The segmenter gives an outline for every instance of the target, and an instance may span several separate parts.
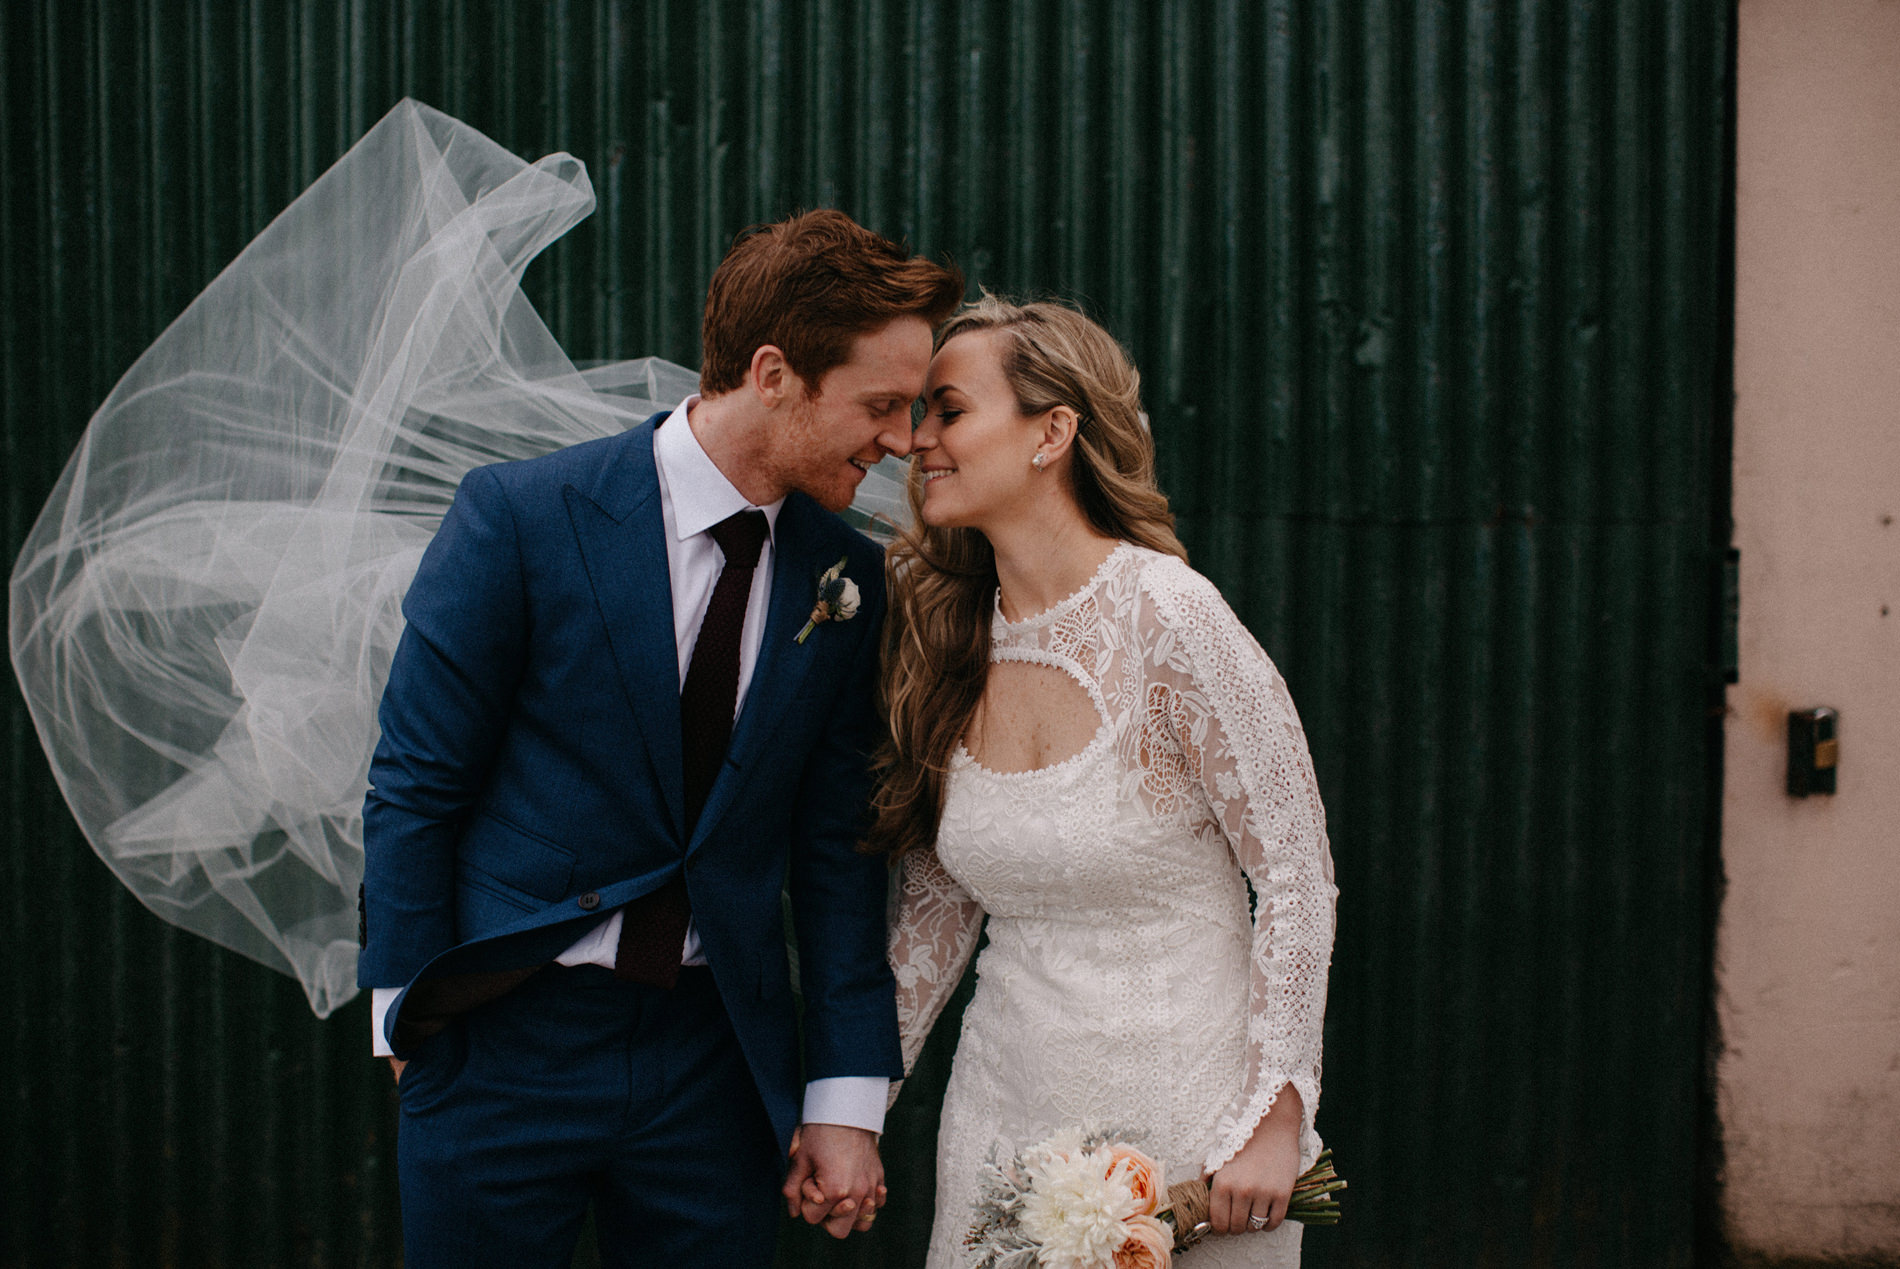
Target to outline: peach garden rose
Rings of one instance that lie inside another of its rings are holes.
[[[1160,1174],[1157,1162],[1143,1152],[1123,1143],[1110,1143],[1110,1173],[1116,1168],[1126,1165],[1125,1177],[1132,1193],[1137,1201],[1136,1213],[1145,1216],[1153,1216],[1160,1204]]]
[[[1124,1242],[1113,1254],[1113,1269],[1170,1269],[1174,1240],[1173,1231],[1152,1215],[1131,1216],[1125,1223],[1127,1234]]]

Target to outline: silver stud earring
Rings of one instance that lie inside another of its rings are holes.
[[[1040,472],[1044,467],[1046,462],[1046,455],[1038,451],[1032,458],[1032,467]]]

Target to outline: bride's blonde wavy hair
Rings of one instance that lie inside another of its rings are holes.
[[[913,461],[907,489],[914,528],[901,534],[886,556],[890,607],[884,630],[881,694],[890,725],[876,760],[875,819],[864,848],[900,856],[909,850],[933,848],[942,815],[949,762],[980,701],[987,681],[997,577],[992,547],[977,529],[936,529],[922,522],[922,467]],[[1078,417],[1068,473],[1069,491],[1090,524],[1102,534],[1186,559],[1166,497],[1155,484],[1154,448],[1139,397],[1140,376],[1121,345],[1098,324],[1072,308],[1052,302],[1016,303],[985,293],[938,329],[932,354],[961,334],[996,331],[1004,376],[1025,419],[1065,405]]]

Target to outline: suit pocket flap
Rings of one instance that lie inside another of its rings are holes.
[[[575,866],[575,852],[489,812],[476,813],[460,844],[460,863],[510,888],[550,903],[564,899],[571,884]]]

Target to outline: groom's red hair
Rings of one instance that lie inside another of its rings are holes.
[[[757,348],[775,345],[810,392],[816,394],[826,373],[848,360],[854,338],[902,316],[920,317],[934,328],[952,314],[964,294],[962,272],[917,256],[834,209],[818,209],[740,233],[709,283],[702,333],[701,391],[710,397],[741,387]]]

